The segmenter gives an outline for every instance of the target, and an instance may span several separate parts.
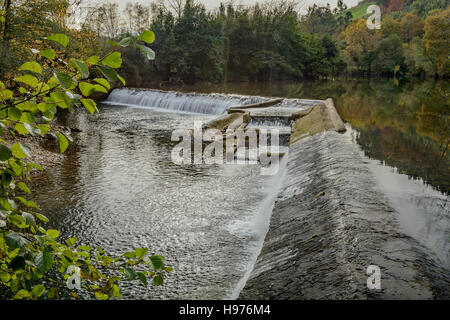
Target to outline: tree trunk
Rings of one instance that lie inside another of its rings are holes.
[[[3,35],[2,37],[4,46],[5,45],[7,45],[7,38],[9,22],[9,16],[10,10],[11,0],[5,0],[4,5],[4,12],[5,10],[4,16],[5,18],[3,31]]]

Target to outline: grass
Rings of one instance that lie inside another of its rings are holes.
[[[365,3],[356,6],[347,10],[351,12],[353,16],[353,20],[356,20],[367,16],[370,14],[367,14],[367,9],[370,5],[377,4],[374,2],[368,2],[370,3]]]

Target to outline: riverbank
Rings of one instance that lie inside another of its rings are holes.
[[[4,137],[4,141],[11,145],[15,143],[22,143],[28,146],[31,150],[31,156],[22,160],[26,163],[35,163],[41,166],[45,171],[53,167],[61,165],[64,161],[65,155],[60,153],[58,141],[55,135],[51,133],[48,133],[43,136],[34,136],[30,135],[26,136],[18,135],[14,138],[9,135]],[[54,126],[53,129],[58,132],[64,133],[69,136],[77,133],[81,130],[75,128],[71,128],[64,126]],[[40,172],[40,170],[33,168],[31,172],[33,174]]]

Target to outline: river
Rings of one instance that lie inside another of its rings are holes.
[[[190,165],[178,166],[171,161],[170,154],[175,142],[171,142],[171,132],[176,129],[192,129],[195,121],[206,122],[222,112],[222,107],[255,101],[236,96],[222,104],[220,96],[214,98],[219,109],[211,114],[196,114],[185,111],[205,112],[204,97],[187,109],[176,104],[163,110],[136,107],[122,103],[100,106],[100,113],[94,116],[79,111],[61,120],[66,124],[81,129],[62,164],[36,177],[34,183],[39,192],[34,199],[52,220],[52,226],[61,230],[64,239],[75,236],[84,244],[101,246],[112,253],[124,252],[140,247],[149,247],[152,252],[162,254],[175,271],[167,277],[164,287],[146,288],[136,282],[124,285],[124,297],[143,299],[227,299],[235,296],[252,265],[267,231],[270,214],[282,180],[282,170],[277,176],[261,176],[258,165]],[[380,187],[388,191],[394,207],[398,209],[406,232],[421,239],[445,261],[449,258],[449,233],[448,194],[450,190],[450,159],[447,151],[449,138],[449,82],[429,82],[398,84],[387,80],[372,82],[343,81],[305,82],[300,83],[286,82],[255,84],[247,83],[197,87],[171,88],[179,91],[214,92],[294,98],[317,99],[333,98],[343,119],[351,124],[354,141],[373,164],[373,173],[380,181]],[[443,211],[435,208],[426,219],[428,204],[417,197],[422,193],[432,194],[431,199],[439,198],[445,207]],[[418,223],[411,222],[407,212],[413,212]],[[420,204],[407,206],[412,197]],[[389,183],[394,170],[396,184]],[[429,227],[425,235],[423,229],[424,224]]]

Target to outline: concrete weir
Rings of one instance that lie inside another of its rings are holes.
[[[260,254],[238,299],[425,299],[450,298],[450,272],[427,254],[427,250],[416,241],[401,232],[392,208],[385,196],[376,186],[376,182],[360,151],[345,132],[346,127],[337,113],[332,100],[323,101],[315,102],[308,108],[299,108],[291,104],[283,106],[283,102],[276,100],[259,106],[254,104],[251,108],[233,108],[227,117],[236,126],[236,113],[241,113],[241,123],[251,124],[253,118],[264,117],[290,117],[291,132],[286,177],[273,209],[269,228]],[[372,265],[379,267],[381,274],[381,289],[369,289],[367,268]]]

